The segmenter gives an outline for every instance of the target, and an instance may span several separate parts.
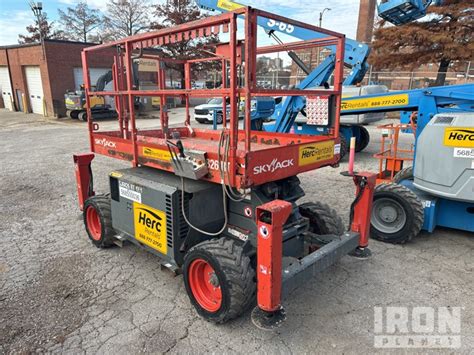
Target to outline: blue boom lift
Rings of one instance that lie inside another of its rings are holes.
[[[382,0],[378,6],[378,15],[385,20],[397,26],[405,24],[416,20],[425,16],[427,8],[431,5],[441,5],[444,1],[420,0]]]
[[[261,117],[253,122],[254,129],[262,129],[272,132],[288,133],[294,126],[295,119],[300,112],[304,112],[306,104],[304,97],[287,97],[276,105],[275,112],[272,117],[276,124],[261,126]],[[344,66],[352,69],[344,79],[343,86],[356,85],[362,81],[369,67],[367,61],[370,51],[368,46],[355,40],[346,38],[345,45]],[[327,84],[335,68],[335,46],[327,46],[331,52],[312,72],[293,51],[288,53],[289,57],[308,75],[296,88],[301,90],[328,85]],[[318,37],[316,32],[300,27],[277,22],[260,16],[256,23],[278,42],[277,32],[303,40],[314,39]],[[345,124],[340,127],[341,136],[343,141],[347,141],[352,137],[356,137],[357,143],[357,151],[363,150],[369,143],[368,131],[361,125]],[[197,5],[206,10],[212,11],[227,12],[245,6],[230,0],[197,0]],[[298,126],[299,133],[310,134],[325,134],[325,128],[304,124]],[[321,39],[326,35],[321,34]]]
[[[417,112],[415,143],[415,154],[413,166],[401,170],[394,178],[392,183],[379,185],[375,191],[371,227],[371,236],[384,242],[401,243],[409,241],[423,229],[429,232],[440,226],[474,232],[474,84],[469,84],[413,90],[346,98],[342,100],[341,115],[365,114],[390,111]],[[288,132],[296,126],[297,133],[324,134],[324,127],[295,123],[297,115],[305,111],[306,103],[303,97],[291,97],[282,101],[275,109],[274,124],[265,126],[265,131]],[[379,16],[396,25],[401,25],[423,17],[429,5],[440,5],[443,1],[403,0],[387,0],[380,3],[378,7]],[[345,64],[353,69],[343,83],[350,85],[361,81],[367,70],[368,46],[347,38]],[[303,89],[326,84],[334,69],[334,52],[316,68],[299,84],[298,88]],[[258,23],[271,34],[275,31],[286,33],[303,40],[308,38],[305,30],[260,18]],[[197,0],[202,8],[224,12],[243,6],[228,0]],[[352,125],[349,136],[360,137],[360,130]],[[304,67],[293,53],[292,58],[300,67]],[[342,136],[347,137],[348,130],[341,129]]]
[[[288,133],[293,129],[302,134],[314,134],[318,135],[326,133],[326,129],[320,125],[295,123],[297,116],[301,113],[305,114],[306,101],[304,97],[288,97],[277,104],[272,118],[275,124],[262,126],[260,114],[252,123],[254,129],[262,129],[272,132]],[[399,25],[418,19],[426,14],[426,8],[432,4],[441,4],[443,1],[419,0],[383,0],[378,7],[379,15],[394,24]],[[344,86],[356,85],[362,81],[369,67],[367,60],[371,50],[367,45],[346,37],[344,62],[345,66],[352,69],[343,82]],[[333,46],[327,46],[331,53],[312,72],[293,51],[288,53],[291,59],[308,75],[296,88],[302,90],[327,85],[334,70],[334,64],[335,55]],[[275,33],[282,33],[303,40],[314,38],[315,32],[303,28],[274,21],[263,17],[258,17],[258,25],[277,41],[279,40]],[[349,141],[351,137],[356,137],[356,151],[361,151],[368,145],[370,137],[368,132],[362,125],[352,124],[342,124],[340,127],[342,156],[345,152],[345,142]],[[245,6],[230,0],[197,0],[197,4],[202,8],[211,11],[227,12]],[[341,115],[350,115],[346,111]]]
[[[432,232],[438,226],[453,228],[474,233],[474,84],[467,84],[394,92],[387,94],[343,99],[342,110],[349,114],[396,111],[417,112],[415,139],[415,152],[413,166],[404,168],[395,175],[392,183],[378,185],[374,193],[374,200],[371,221],[371,236],[382,241],[394,243],[403,243],[409,241],[422,230]]]

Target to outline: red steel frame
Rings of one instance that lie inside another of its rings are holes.
[[[324,142],[339,144],[339,124],[344,52],[344,35],[248,7],[231,12],[159,31],[127,37],[122,40],[83,49],[82,55],[91,152],[133,162],[133,166],[144,165],[163,170],[173,171],[167,151],[166,139],[170,139],[173,132],[178,132],[184,148],[207,152],[208,160],[218,160],[217,150],[220,131],[194,129],[190,127],[189,97],[223,97],[223,114],[226,115],[225,99],[230,98],[230,122],[227,128],[224,117],[223,129],[231,137],[228,157],[227,180],[231,186],[239,188],[249,187],[295,175],[324,166],[336,164],[339,159],[339,154],[310,163],[300,164],[299,160],[300,150]],[[256,84],[256,55],[261,54],[331,45],[336,47],[334,85],[332,90],[271,90],[258,88]],[[251,131],[251,98],[257,96],[319,96],[334,95],[336,99],[335,108],[335,120],[328,136],[315,136]],[[199,38],[219,33],[229,33],[230,40],[225,49],[208,58],[185,60],[176,60],[153,54],[147,54],[146,49],[193,38]],[[301,41],[269,46],[257,47],[257,16],[261,16],[327,34],[326,38]],[[88,57],[99,51],[116,48],[113,70],[114,90],[110,92],[92,92],[90,83]],[[227,67],[230,72],[228,86],[225,79],[221,88],[213,89],[191,89],[191,64],[212,60],[222,62],[223,79],[227,77]],[[90,96],[114,96],[118,113],[119,131],[99,131],[98,123],[93,123],[90,107]],[[134,103],[135,97],[157,96],[161,98],[160,129],[137,131]],[[157,59],[158,90],[138,90],[133,84],[132,68],[133,51],[139,50],[141,57]],[[186,101],[186,118],[183,126],[170,128],[165,107],[166,97],[184,97]],[[161,65],[166,62],[184,65],[185,87],[181,89],[166,88],[165,71]],[[255,173],[255,167],[271,164],[274,159],[292,162],[286,168],[268,172]],[[238,130],[238,97],[245,97],[245,129]],[[222,183],[217,164],[209,165],[210,173],[203,179],[217,183]],[[237,17],[244,18],[245,39],[243,43],[237,40]],[[244,74],[245,86],[238,86],[237,65],[241,63],[245,59]],[[244,45],[244,59],[240,56]],[[144,153],[152,151],[154,155]]]

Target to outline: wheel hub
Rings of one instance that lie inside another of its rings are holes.
[[[392,206],[383,206],[380,211],[380,215],[383,220],[388,223],[393,223],[397,218],[397,210]]]
[[[220,308],[222,304],[222,292],[219,279],[213,267],[205,259],[196,259],[190,264],[188,274],[189,272],[189,284],[195,300],[202,308],[209,312],[217,312]]]
[[[371,222],[372,226],[378,230],[383,233],[390,234],[396,233],[403,229],[405,225],[407,220],[407,216],[405,211],[401,204],[397,201],[393,199],[384,197],[374,200],[372,212],[371,217]]]
[[[209,276],[209,280],[208,282],[214,287],[219,287],[219,281],[217,276],[214,271],[212,274],[211,272]]]
[[[89,206],[86,211],[86,217],[87,227],[89,231],[91,236],[94,240],[98,241],[101,239],[102,233],[102,227],[99,215],[97,211],[94,207],[90,206]]]

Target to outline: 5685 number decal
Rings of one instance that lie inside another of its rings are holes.
[[[474,159],[474,148],[454,148],[454,152],[453,156],[456,158],[469,158]]]

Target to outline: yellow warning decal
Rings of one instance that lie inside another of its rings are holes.
[[[409,102],[409,94],[398,94],[396,95],[389,95],[370,98],[359,99],[347,100],[342,99],[341,106],[341,111],[350,110],[359,110],[371,108],[384,107],[398,106],[407,105]]]
[[[219,8],[229,11],[233,11],[240,8],[244,7],[244,5],[228,0],[218,0],[217,5]]]
[[[123,176],[123,174],[119,172],[111,172],[110,175],[112,177],[119,178]]]
[[[142,154],[143,152],[143,156],[153,159],[161,160],[165,161],[169,161],[171,160],[171,156],[169,152],[165,150],[147,147],[143,147]]]
[[[451,128],[445,128],[444,139],[444,145],[446,146],[461,147],[474,148],[474,127],[455,127]]]
[[[163,211],[155,209],[143,204],[134,201],[133,205],[134,217],[135,239],[144,244],[164,254],[168,253],[167,252],[166,218],[166,215]]]
[[[299,166],[306,165],[316,163],[318,162],[332,159],[334,156],[334,141],[327,141],[325,142],[315,143],[311,144],[307,144],[299,147]]]

